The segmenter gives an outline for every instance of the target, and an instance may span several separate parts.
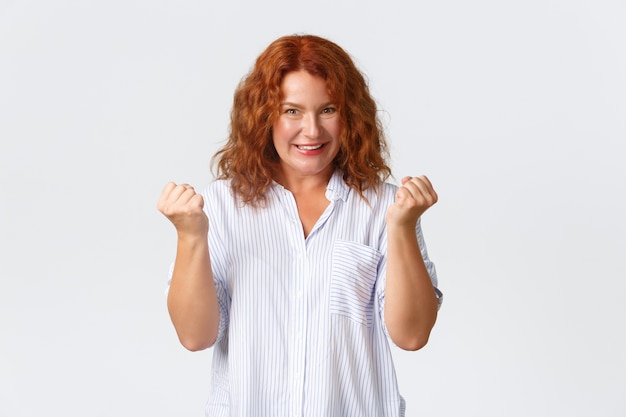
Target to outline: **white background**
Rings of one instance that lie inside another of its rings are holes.
[[[348,50],[368,77],[388,129],[395,176],[428,174],[440,195],[440,202],[424,215],[423,228],[446,298],[429,345],[419,352],[396,352],[399,382],[407,403],[407,416],[626,416],[626,244],[625,239],[626,55],[626,3],[616,0],[437,1],[369,0],[298,2],[259,1],[127,0],[88,1],[0,0],[0,416],[201,416],[208,392],[211,350],[190,354],[179,345],[165,309],[166,274],[175,251],[175,230],[156,209],[156,200],[166,180],[185,181],[202,188],[210,179],[209,159],[226,137],[233,90],[258,55],[275,37],[296,32],[314,33],[332,39]]]

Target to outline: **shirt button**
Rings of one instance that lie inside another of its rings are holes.
[[[300,299],[301,299],[303,295],[302,291],[298,291],[297,294],[297,298]]]

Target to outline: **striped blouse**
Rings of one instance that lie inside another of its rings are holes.
[[[205,412],[207,417],[288,417],[404,416],[405,402],[399,392],[383,315],[387,242],[385,216],[388,207],[393,203],[397,186],[385,183],[377,193],[370,189],[365,192],[369,205],[343,181],[341,173],[335,172],[327,187],[326,196],[330,203],[305,240],[293,195],[275,182],[268,192],[267,206],[262,209],[239,205],[233,197],[227,181],[214,181],[204,189],[205,210],[209,218],[209,247],[220,310],[219,330],[213,353],[211,389]],[[416,230],[423,257],[435,289],[437,285],[435,267],[428,257],[419,222]]]

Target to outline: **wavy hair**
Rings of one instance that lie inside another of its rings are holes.
[[[217,179],[230,179],[233,192],[245,204],[256,206],[265,202],[265,194],[279,170],[280,159],[274,147],[272,137],[272,127],[280,114],[281,84],[286,73],[302,70],[325,79],[330,98],[337,109],[341,122],[340,149],[333,162],[334,168],[342,171],[344,181],[364,198],[363,191],[371,187],[376,187],[391,175],[391,169],[387,164],[388,148],[375,103],[363,74],[358,70],[350,56],[338,45],[326,39],[311,35],[293,35],[282,37],[272,42],[258,57],[253,68],[241,81],[235,91],[231,115],[230,130],[227,142],[212,158],[212,166],[217,168]]]

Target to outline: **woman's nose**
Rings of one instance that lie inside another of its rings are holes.
[[[320,135],[320,130],[319,121],[316,114],[308,113],[303,119],[303,134],[308,137],[312,138],[316,138]]]

